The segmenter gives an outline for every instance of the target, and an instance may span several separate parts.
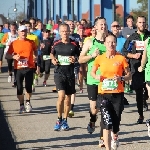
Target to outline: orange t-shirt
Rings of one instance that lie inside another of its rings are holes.
[[[16,40],[10,44],[10,46],[7,53],[10,54],[19,54],[20,56],[20,57],[19,61],[14,60],[14,68],[17,69],[25,68],[26,67],[31,68],[35,68],[35,64],[33,58],[33,54],[36,49],[37,49],[34,41],[28,39],[22,40],[16,39],[18,40]]]
[[[112,83],[111,80],[112,78],[113,80],[114,76],[122,76],[123,73],[125,68],[128,67],[128,64],[125,57],[118,53],[114,56],[116,57],[110,59],[106,57],[106,53],[105,53],[101,55],[100,55],[96,58],[94,62],[94,66],[98,67],[96,68],[101,70],[100,71],[100,72],[103,79],[98,86],[98,93],[102,94],[107,93],[119,93],[124,92],[123,82],[119,82],[115,84],[116,86],[116,88],[112,90],[111,88],[111,91],[108,87],[107,91],[105,88],[102,88],[106,85],[110,85]],[[106,82],[107,80],[107,84]],[[114,82],[113,83],[114,85]]]

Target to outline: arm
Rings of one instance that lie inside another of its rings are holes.
[[[131,80],[131,75],[130,70],[128,65],[124,70],[124,71],[126,75],[122,77],[124,78],[124,81],[127,81]]]
[[[141,67],[144,68],[146,63],[148,59],[147,58],[147,48],[148,40],[145,41],[144,51],[142,57],[141,63]]]
[[[133,54],[130,52],[128,50],[129,45],[131,41],[132,41],[130,37],[129,37],[124,44],[122,53],[123,53],[124,56],[128,58],[134,58],[134,54]]]
[[[85,63],[89,61],[89,60],[93,58],[92,55],[87,55],[88,50],[89,52],[90,47],[92,44],[92,42],[90,38],[88,41],[87,39],[87,41],[83,46],[82,50],[79,57],[79,63]]]
[[[2,39],[1,42],[3,45],[7,45],[6,44],[8,37],[8,33],[7,33],[5,34],[4,35]]]

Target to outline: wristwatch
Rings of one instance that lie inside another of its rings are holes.
[[[125,81],[125,80],[123,76],[121,76],[121,81]]]

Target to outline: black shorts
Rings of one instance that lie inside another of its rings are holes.
[[[51,62],[50,58],[49,60],[45,60],[41,59],[40,71],[41,73],[45,72],[45,74],[49,74],[50,72]]]
[[[96,101],[97,100],[98,92],[98,85],[87,85],[87,89],[88,95],[89,100]]]
[[[0,61],[4,60],[3,59],[4,52],[4,48],[1,47],[0,50]]]
[[[113,132],[116,133],[119,131],[119,127],[121,119],[121,115],[124,107],[124,103],[123,99],[124,95],[123,93],[115,93],[111,94],[110,93],[106,94],[100,94],[98,95],[97,106],[98,107],[100,108],[102,117],[103,117],[103,122],[105,129],[109,130],[112,129],[113,129]]]
[[[66,95],[76,94],[74,93],[76,93],[75,86],[75,75],[70,76],[68,77],[64,75],[62,75],[58,73],[54,73],[54,83],[55,81],[57,91],[64,90]]]
[[[32,93],[32,89],[33,79],[33,69],[27,68],[23,68],[25,69],[17,69],[16,79],[17,83],[17,95],[22,95],[23,93],[23,81],[25,78],[25,88],[27,92],[28,93]]]

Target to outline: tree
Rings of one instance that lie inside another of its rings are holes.
[[[123,24],[123,18],[119,15],[121,14],[116,14],[116,22],[117,20],[122,27]]]
[[[148,0],[137,0],[137,4],[141,4],[140,5],[138,9],[132,9],[131,12],[131,16],[132,14],[134,18],[137,18],[139,16],[146,16],[144,17],[148,18]]]

